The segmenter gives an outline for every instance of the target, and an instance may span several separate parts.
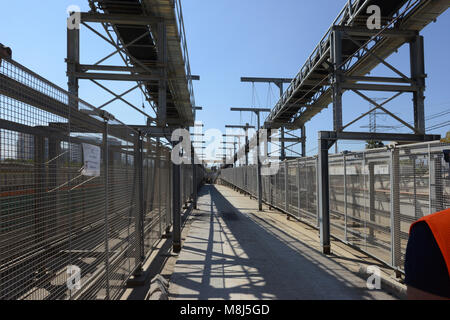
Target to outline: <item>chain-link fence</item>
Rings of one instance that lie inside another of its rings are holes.
[[[362,250],[401,271],[403,267],[409,229],[412,223],[424,216],[450,207],[450,166],[444,159],[444,150],[450,149],[450,143],[431,142],[397,147],[392,149],[384,148],[329,156],[330,214],[330,228],[333,236]],[[280,168],[277,174],[270,176],[262,176],[262,191],[263,199],[266,203],[314,226],[319,226],[318,211],[317,171],[318,162],[317,157],[309,157],[280,163]],[[224,181],[257,197],[257,179],[255,166],[224,169],[219,177]]]
[[[93,107],[12,60],[3,60],[0,66],[0,299],[116,299],[121,295],[130,276],[140,269],[142,262],[151,252],[155,243],[171,224],[171,171],[170,150],[157,139],[146,136],[116,120],[109,114]],[[183,200],[187,201],[192,193],[192,167],[184,166]]]

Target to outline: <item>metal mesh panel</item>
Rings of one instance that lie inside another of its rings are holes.
[[[329,156],[330,202],[330,226],[332,235],[355,246],[394,267],[402,271],[410,225],[425,215],[440,211],[450,207],[450,173],[449,164],[444,161],[443,149],[450,149],[450,144],[434,142],[402,146],[390,150],[378,149]],[[263,199],[273,206],[306,221],[312,225],[318,225],[317,182],[317,158],[301,158],[297,160],[280,163],[280,169],[276,174],[263,178]],[[221,178],[226,181],[256,195],[256,168],[248,167],[221,170]],[[248,187],[241,187],[233,173],[245,171],[249,174]],[[285,163],[287,163],[287,189],[285,185]]]
[[[125,288],[126,282],[140,265],[144,256],[149,253],[154,242],[170,223],[170,151],[146,138],[144,153],[139,147],[137,132],[117,121],[101,119],[99,111],[13,61],[2,61],[0,69],[0,299],[117,299]],[[86,155],[84,149],[86,145],[100,148],[100,176],[84,174]],[[77,266],[81,272],[81,287],[76,290],[69,290],[67,283],[70,276],[67,271],[69,266]],[[139,196],[141,188],[146,199],[145,205]],[[142,237],[147,239],[145,251]],[[139,163],[137,155],[146,160]]]

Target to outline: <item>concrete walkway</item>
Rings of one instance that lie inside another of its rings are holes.
[[[351,272],[345,263],[358,264],[358,254],[343,256],[325,256],[320,252],[318,232],[297,221],[288,221],[285,216],[278,212],[266,209],[261,213],[257,211],[257,202],[224,186],[204,186],[199,195],[199,209],[192,214],[188,233],[177,261],[170,282],[170,299],[191,299],[195,300],[218,299],[232,300],[247,299],[281,299],[286,300],[309,299],[394,299],[390,295],[382,291],[369,291],[366,286],[366,281]]]

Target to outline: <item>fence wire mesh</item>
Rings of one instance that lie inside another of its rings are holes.
[[[450,171],[449,164],[445,162],[443,151],[450,149],[450,143],[431,142],[396,147],[395,149],[376,149],[329,156],[330,222],[331,235],[364,251],[397,269],[403,270],[405,252],[411,224],[424,216],[450,207]],[[274,175],[262,177],[263,199],[266,203],[314,226],[319,226],[318,212],[317,157],[309,157],[280,163],[278,172]],[[220,179],[257,197],[256,178],[256,166],[222,169]]]
[[[155,244],[171,224],[171,171],[170,150],[155,139],[145,136],[111,117],[107,118],[97,109],[77,98],[12,60],[3,60],[0,66],[0,299],[117,299],[126,287],[127,280],[139,269],[144,258],[150,254]],[[86,148],[100,150],[100,165],[98,174],[86,174],[88,152]],[[187,201],[192,193],[192,167],[183,166],[183,200]]]

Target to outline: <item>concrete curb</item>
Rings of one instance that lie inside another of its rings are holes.
[[[145,299],[146,300],[168,300],[168,290],[169,282],[163,277],[159,274],[154,278],[152,279],[151,283],[150,288]]]
[[[380,279],[381,281],[382,290],[387,292],[398,298],[398,299],[405,300],[407,299],[407,293],[406,286],[402,284],[395,279],[394,278],[383,275],[382,274]],[[357,275],[364,279],[367,279],[371,274],[371,273],[367,271],[367,266],[365,265],[360,265],[358,272],[357,270]]]

